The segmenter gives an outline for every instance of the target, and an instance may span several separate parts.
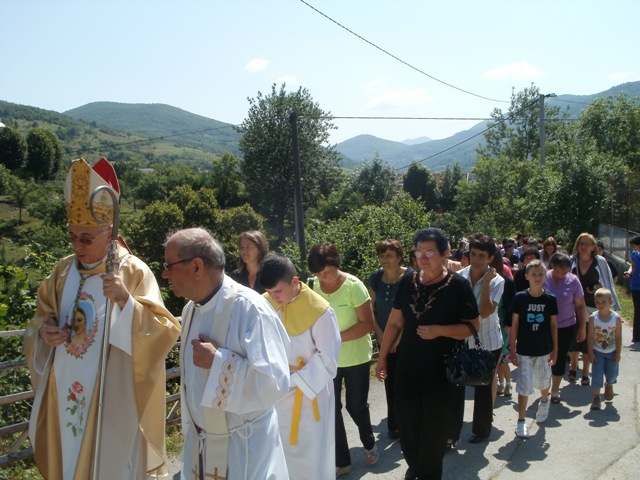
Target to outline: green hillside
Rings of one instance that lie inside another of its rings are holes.
[[[24,135],[32,128],[43,127],[53,130],[61,141],[64,149],[64,160],[68,161],[81,156],[94,161],[103,156],[111,160],[136,161],[144,167],[159,163],[169,164],[179,162],[191,165],[195,168],[209,168],[216,154],[197,148],[179,145],[174,142],[172,137],[164,139],[154,139],[132,132],[118,130],[97,122],[78,120],[64,114],[35,107],[16,104],[0,100],[0,120],[8,126],[16,128]]]
[[[235,130],[231,124],[225,123],[188,112],[175,107],[161,104],[129,104],[110,102],[95,102],[64,112],[64,114],[76,119],[149,138],[163,138],[176,146],[193,148],[220,155],[227,152],[236,155],[241,155],[237,145],[241,135]]]

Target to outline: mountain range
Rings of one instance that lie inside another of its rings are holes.
[[[240,135],[231,124],[197,115],[172,106],[160,104],[127,104],[111,102],[95,102],[61,113],[0,101],[0,121],[17,128],[24,133],[35,126],[42,126],[53,129],[62,140],[66,155],[72,158],[94,151],[111,159],[139,159],[143,165],[158,162],[185,162],[205,168],[214,156],[219,156],[226,152],[241,156],[238,146]],[[445,139],[434,140],[424,137],[397,142],[368,135],[360,135],[337,144],[335,148],[342,155],[344,168],[353,168],[377,154],[396,169],[402,169],[417,160],[434,172],[438,172],[455,163],[459,163],[463,171],[467,171],[475,164],[476,150],[484,139],[483,134],[490,121],[485,121]],[[559,95],[556,100],[567,106],[569,118],[577,118],[582,110],[596,98],[625,93],[631,97],[640,96],[640,81],[616,86],[606,91],[590,95]]]

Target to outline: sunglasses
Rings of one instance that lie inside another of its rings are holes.
[[[84,246],[89,246],[93,244],[96,240],[103,235],[109,231],[106,230],[94,237],[89,236],[85,235],[79,237],[70,234],[65,237],[66,241],[72,244],[77,242]]]

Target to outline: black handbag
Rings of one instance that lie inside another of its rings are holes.
[[[470,329],[475,340],[475,347],[470,348],[466,340],[459,341],[450,354],[445,356],[445,362],[446,376],[449,382],[453,384],[467,386],[485,386],[492,383],[497,364],[497,359],[490,351],[483,348],[475,328],[470,322],[464,322]]]

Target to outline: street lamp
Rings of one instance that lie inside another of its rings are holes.
[[[554,93],[549,94],[539,94],[539,131],[540,153],[540,162],[543,167],[545,164],[545,144],[546,140],[545,125],[545,109],[544,98],[555,98],[558,96]]]

